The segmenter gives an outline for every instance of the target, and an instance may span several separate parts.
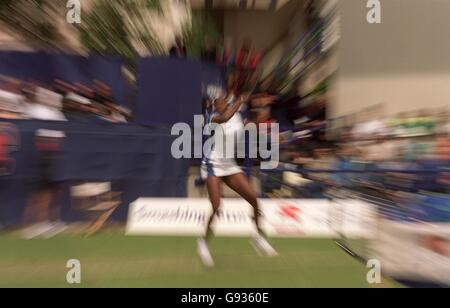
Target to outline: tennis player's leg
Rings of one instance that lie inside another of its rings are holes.
[[[254,221],[259,234],[263,232],[260,226],[260,220],[259,218],[261,215],[258,202],[256,193],[246,177],[243,173],[239,173],[223,178],[225,184],[238,194],[245,200],[253,207],[254,215]]]
[[[212,223],[213,223],[219,209],[221,201],[221,182],[220,178],[213,176],[209,177],[208,177],[206,181],[209,198],[212,208],[212,213],[208,221],[204,238],[207,242],[209,240],[212,234],[212,228],[211,230]]]
[[[198,240],[198,252],[202,262],[205,266],[210,267],[214,266],[214,261],[212,257],[207,243],[212,235],[211,227],[220,206],[221,198],[221,182],[220,178],[213,176],[209,176],[206,181],[208,193],[212,208],[212,212],[207,224],[204,236]]]
[[[261,214],[259,205],[256,193],[247,178],[243,173],[239,173],[224,178],[224,183],[237,193],[249,203],[253,207],[254,215],[254,220],[258,233],[258,235],[253,238],[251,243],[259,253],[268,256],[276,256],[277,253],[273,247],[269,243],[266,239],[263,233],[260,223],[260,218]]]

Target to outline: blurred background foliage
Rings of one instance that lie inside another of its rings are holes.
[[[216,22],[212,16],[206,11],[202,10],[197,10],[192,13],[192,19],[191,24],[186,27],[183,32],[183,36],[187,51],[188,55],[191,57],[197,58],[200,57],[202,50],[207,42],[215,46],[220,47],[223,43],[223,36],[218,27]]]
[[[22,41],[27,43],[30,47],[38,49],[60,49],[64,43],[63,37],[58,30],[55,20],[55,16],[59,14],[64,14],[64,9],[66,4],[66,0],[0,0],[0,21],[2,28]]]
[[[88,10],[83,10],[82,18],[82,22],[77,28],[79,29],[81,44],[88,50],[106,54],[122,56],[132,64],[137,55],[160,55],[165,53],[163,46],[156,37],[150,23],[150,19],[159,14],[163,14],[159,0],[117,0],[113,1],[107,0],[95,0],[92,7]]]
[[[166,54],[171,46],[160,38],[163,35],[174,38],[181,35],[190,56],[199,57],[207,39],[213,45],[221,44],[221,34],[214,19],[207,12],[200,10],[191,13],[190,6],[186,4],[186,14],[181,16],[173,13],[162,0],[92,0],[88,3],[81,1],[82,7],[81,24],[69,25],[65,20],[67,12],[67,0],[0,0],[0,22],[3,28],[29,46],[37,50],[71,51],[76,53],[81,51],[71,46],[65,36],[72,35],[78,36],[79,46],[85,51],[125,57],[132,66],[137,56],[157,56]],[[170,26],[174,29],[178,28],[177,22],[183,23],[179,33],[159,33],[171,31]],[[187,20],[178,22],[177,18]],[[66,28],[71,28],[68,35]],[[166,22],[161,26],[161,20]],[[174,16],[164,16],[170,14]]]

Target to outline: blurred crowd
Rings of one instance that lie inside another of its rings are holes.
[[[29,119],[53,121],[71,121],[94,122],[126,123],[131,116],[131,112],[117,103],[111,95],[111,89],[105,84],[98,80],[94,80],[91,86],[86,86],[79,83],[70,83],[57,79],[53,81],[53,84],[44,84],[40,82],[19,80],[5,76],[0,76],[0,119]]]
[[[423,195],[425,193],[439,193],[448,195],[450,191],[450,112],[446,110],[422,111],[399,114],[391,118],[383,118],[383,105],[379,105],[365,109],[357,114],[342,118],[328,121],[325,135],[320,136],[326,140],[318,143],[308,138],[294,137],[286,148],[284,160],[287,164],[292,164],[304,170],[321,170],[325,172],[303,172],[301,179],[290,179],[296,187],[296,193],[298,197],[306,197],[323,198],[326,190],[331,186],[340,187],[356,187],[365,186],[371,189],[380,189],[398,192],[404,192]],[[281,185],[272,187],[280,189]]]
[[[372,161],[401,160],[450,160],[449,138],[450,132],[450,113],[447,109],[426,111],[424,110],[398,114],[390,118],[384,118],[383,105],[378,105],[367,109],[358,114],[337,120],[344,123],[336,123],[337,127],[333,130],[334,138],[344,143],[352,144],[360,153],[362,159]]]

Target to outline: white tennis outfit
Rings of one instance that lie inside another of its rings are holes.
[[[242,173],[241,169],[237,164],[235,158],[236,142],[237,138],[240,138],[244,129],[243,121],[241,113],[238,110],[231,119],[226,122],[221,124],[216,124],[221,126],[223,134],[215,134],[212,145],[210,153],[205,153],[205,156],[202,162],[201,171],[201,175],[203,179],[213,176],[220,177],[224,177],[240,173]],[[205,124],[211,124],[212,118],[218,114],[213,111],[206,114],[205,120]],[[236,96],[230,96],[227,100],[227,104],[232,105],[236,103]]]

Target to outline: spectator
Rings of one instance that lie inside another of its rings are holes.
[[[250,108],[251,120],[258,124],[261,123],[266,123],[270,125],[277,121],[272,117],[272,112],[271,105],[275,103],[277,96],[271,94],[269,89],[271,84],[270,78],[265,79],[259,86],[258,90],[251,98],[249,106]]]
[[[60,201],[61,185],[54,177],[53,173],[55,167],[62,156],[62,150],[61,145],[65,137],[65,132],[51,130],[39,129],[36,133],[35,145],[39,154],[39,167],[40,176],[34,186],[35,188],[28,198],[26,207],[24,211],[23,222],[25,226],[23,233],[24,239],[31,239],[40,236],[53,236],[67,229],[67,225],[61,221],[61,205]]]
[[[262,58],[262,55],[253,48],[251,40],[247,38],[243,43],[242,47],[238,50],[236,55],[235,64],[238,69],[244,70],[255,71]]]
[[[5,119],[24,119],[23,111],[24,113],[24,99],[23,95],[19,91],[20,87],[20,83],[18,80],[2,77],[0,79],[0,118]]]
[[[233,65],[235,56],[233,50],[232,44],[230,40],[226,39],[223,47],[220,51],[217,57],[217,61],[219,65],[227,67]]]
[[[170,56],[176,58],[182,59],[187,57],[187,54],[186,49],[180,37],[176,37],[175,41],[175,45],[170,49]]]
[[[201,57],[202,61],[211,63],[215,63],[217,59],[217,52],[216,48],[212,42],[208,37],[205,41],[205,45],[204,48],[201,53]]]
[[[68,121],[64,115],[61,111],[62,107],[62,101],[63,97],[57,93],[44,88],[38,87],[32,84],[27,84],[23,90],[26,98],[25,103],[25,113],[28,118],[33,119],[41,120],[62,121]]]
[[[248,81],[253,79],[254,74],[263,56],[252,47],[252,43],[250,39],[246,39],[243,44],[241,48],[237,51],[234,64],[239,73],[238,77],[238,81],[239,89],[241,89],[246,85]]]

